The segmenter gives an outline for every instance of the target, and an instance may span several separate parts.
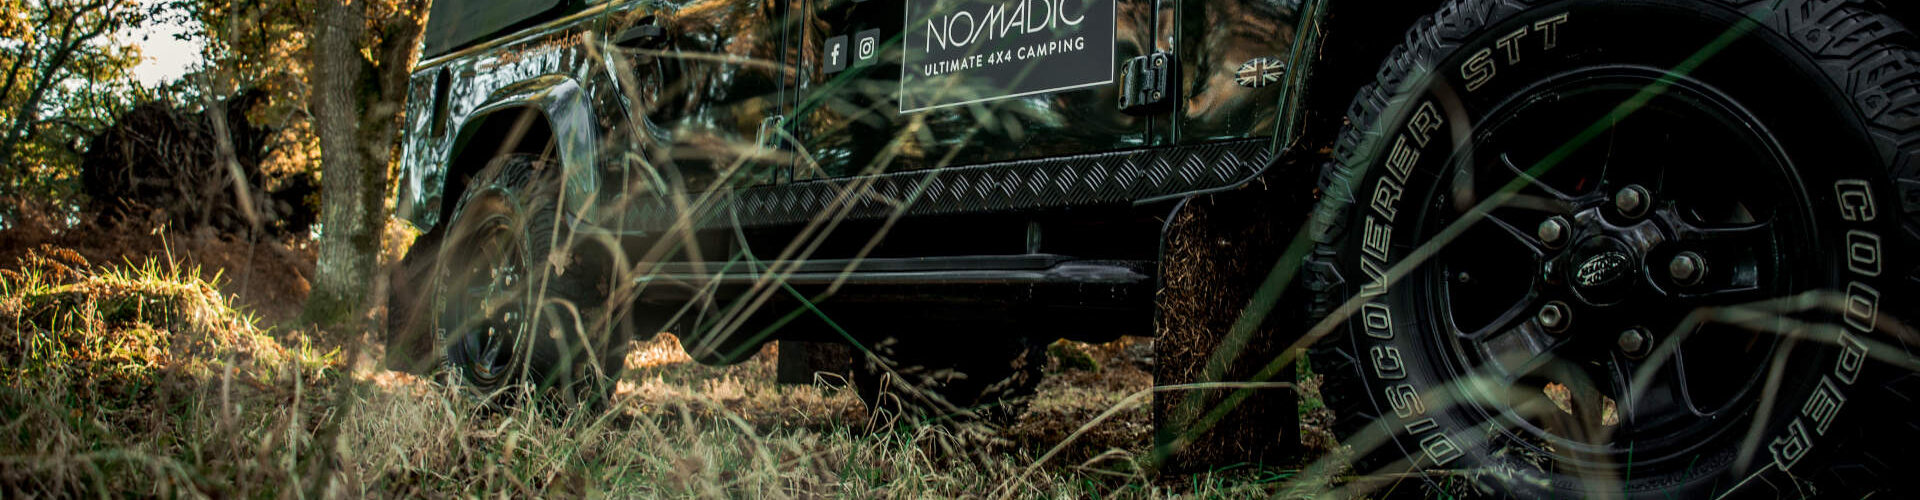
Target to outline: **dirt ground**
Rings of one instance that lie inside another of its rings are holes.
[[[627,367],[615,396],[626,411],[642,414],[661,412],[691,398],[710,399],[723,404],[725,412],[741,416],[754,426],[766,430],[786,428],[828,429],[835,427],[865,428],[876,424],[852,390],[823,379],[812,385],[775,385],[777,345],[769,345],[751,360],[724,368],[697,364],[683,353],[676,338],[665,334],[636,346],[627,359]],[[1001,432],[1014,448],[1044,452],[1130,395],[1151,388],[1151,378],[1138,355],[1148,340],[1132,339],[1101,345],[1074,344],[1071,348],[1086,351],[1098,366],[1063,369],[1054,361],[1038,392],[1018,421]],[[1085,459],[1113,449],[1139,454],[1151,445],[1152,421],[1144,404],[1135,404],[1087,432],[1061,452],[1064,458]]]

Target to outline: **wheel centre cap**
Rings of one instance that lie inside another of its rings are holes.
[[[1569,255],[1567,277],[1575,292],[1587,302],[1596,305],[1608,305],[1616,303],[1623,299],[1639,273],[1639,267],[1633,252],[1620,240],[1605,235],[1585,240]]]
[[[1628,272],[1627,266],[1629,259],[1626,254],[1616,251],[1605,251],[1587,257],[1576,269],[1575,281],[1580,287],[1591,288],[1601,286],[1617,281]]]

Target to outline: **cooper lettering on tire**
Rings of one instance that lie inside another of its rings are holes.
[[[1324,176],[1314,280],[1333,284],[1318,304],[1352,303],[1340,329],[1317,344],[1313,359],[1352,360],[1350,372],[1329,375],[1325,394],[1344,435],[1368,426],[1394,433],[1386,447],[1357,451],[1356,473],[1398,463],[1465,480],[1432,482],[1515,495],[1666,497],[1868,491],[1877,486],[1841,474],[1880,474],[1891,466],[1876,444],[1901,431],[1867,408],[1891,404],[1883,382],[1902,372],[1867,355],[1877,346],[1912,349],[1901,334],[1912,304],[1916,224],[1889,193],[1898,184],[1920,182],[1920,82],[1915,37],[1870,1],[1582,0],[1525,2],[1453,1],[1410,31],[1373,83],[1360,91]]]

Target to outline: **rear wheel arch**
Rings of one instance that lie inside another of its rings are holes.
[[[562,210],[575,215],[601,195],[600,172],[602,125],[586,91],[578,81],[557,74],[531,78],[499,89],[475,110],[460,119],[443,163],[425,167],[426,172],[413,172],[419,185],[403,185],[402,189],[418,189],[424,193],[400,197],[404,200],[420,199],[424,206],[401,206],[400,213],[416,225],[430,231],[447,220],[472,177],[496,159],[520,153],[552,160],[565,171],[558,178],[562,183]]]
[[[536,155],[547,154],[555,141],[553,128],[545,113],[531,106],[516,106],[496,110],[468,119],[455,136],[454,146],[444,169],[445,174],[437,196],[428,198],[436,202],[428,208],[435,214],[425,225],[432,232],[443,232],[445,225],[474,176],[498,158],[517,154]]]

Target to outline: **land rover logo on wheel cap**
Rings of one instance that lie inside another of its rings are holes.
[[[1616,280],[1625,274],[1629,259],[1627,255],[1616,251],[1608,251],[1594,255],[1579,265],[1575,272],[1575,280],[1581,287],[1592,287],[1602,285]]]

